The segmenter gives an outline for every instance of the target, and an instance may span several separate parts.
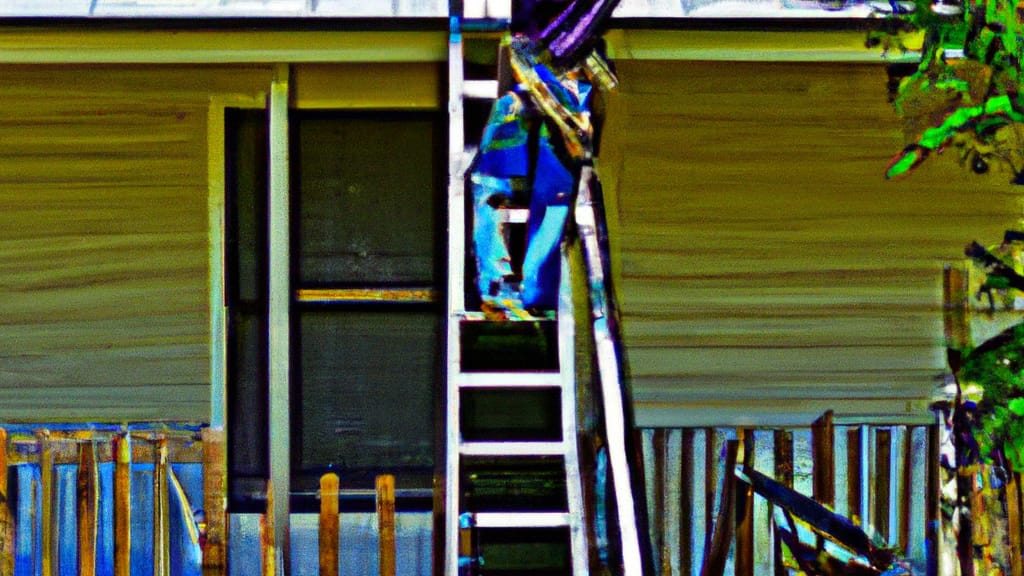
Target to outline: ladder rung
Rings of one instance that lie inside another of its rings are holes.
[[[456,375],[460,388],[522,388],[545,387],[562,387],[562,375],[558,372],[463,372]]]
[[[553,456],[564,455],[566,450],[564,442],[465,442],[460,445],[460,454],[468,456]]]
[[[472,515],[474,526],[478,528],[538,528],[571,526],[572,515],[564,512],[479,512]]]
[[[466,98],[483,99],[496,99],[498,96],[498,80],[466,80],[463,84],[463,95]]]

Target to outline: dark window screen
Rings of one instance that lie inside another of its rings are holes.
[[[298,207],[294,245],[298,288],[401,287],[436,288],[441,274],[437,273],[440,204],[438,114],[415,112],[360,112],[294,111],[293,116],[293,191]],[[434,462],[435,399],[440,373],[440,305],[410,304],[377,305],[351,304],[313,305],[296,301],[293,310],[298,356],[293,358],[293,373],[298,383],[297,410],[292,409],[296,484],[308,485],[327,468],[337,469],[344,485],[371,486],[375,473],[394,473],[399,486],[428,485]]]
[[[319,469],[332,465],[351,474],[414,468],[430,468],[433,464],[433,387],[438,364],[439,320],[437,313],[426,311],[394,313],[385,310],[369,311],[317,311],[301,313],[302,445],[302,468]]]
[[[435,272],[435,196],[436,173],[434,169],[436,123],[430,115],[418,114],[362,115],[300,112],[292,116],[298,139],[298,177],[296,181],[301,216],[299,248],[299,279],[302,286],[406,284],[433,284]]]

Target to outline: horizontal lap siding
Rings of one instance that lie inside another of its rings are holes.
[[[612,229],[629,366],[641,425],[807,424],[830,407],[840,416],[928,422],[927,399],[944,368],[941,316],[941,270],[944,263],[959,260],[969,240],[994,243],[1019,220],[1022,200],[1004,172],[978,177],[957,166],[955,150],[931,159],[906,181],[886,182],[882,176],[890,156],[904,146],[897,119],[886,98],[884,66],[877,65],[622,61],[617,64],[622,88],[609,102],[600,164],[613,202]]]
[[[269,76],[264,70],[243,68],[127,67],[62,68],[47,66],[5,67],[0,92],[0,210],[4,215],[0,243],[0,419],[57,420],[208,419],[209,402],[209,305],[206,119],[211,95],[256,94]]]

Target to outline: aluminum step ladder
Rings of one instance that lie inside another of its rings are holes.
[[[553,321],[556,333],[557,367],[546,371],[522,370],[512,367],[489,371],[467,370],[463,360],[464,331],[480,320],[480,313],[466,309],[467,204],[467,173],[476,150],[466,144],[479,138],[479,134],[466,135],[465,99],[495,100],[499,95],[498,80],[465,79],[464,28],[478,26],[498,30],[503,23],[488,19],[484,25],[461,18],[461,2],[453,1],[449,45],[449,154],[446,412],[446,467],[445,496],[444,576],[469,576],[487,569],[473,548],[473,540],[478,531],[490,529],[529,530],[552,528],[568,529],[571,576],[587,576],[592,551],[587,542],[588,524],[596,521],[586,517],[579,454],[575,368],[576,338],[568,258],[563,247],[558,308]],[[642,576],[649,571],[649,554],[644,553],[642,494],[634,498],[634,475],[627,448],[631,425],[627,400],[622,387],[617,334],[606,283],[607,251],[599,202],[593,198],[591,186],[600,191],[591,168],[583,167],[574,214],[588,277],[592,329],[597,357],[596,370],[601,382],[600,399],[609,468],[615,509],[615,544],[621,564],[611,573],[624,576]],[[468,463],[480,458],[511,462],[531,458],[560,459],[564,476],[564,505],[557,509],[537,511],[480,508],[467,501],[463,479]],[[489,441],[464,437],[463,394],[481,390],[517,392],[557,391],[560,432],[558,440],[508,439]],[[528,217],[527,210],[509,210],[505,222],[524,225]]]
[[[469,98],[497,99],[498,81],[465,79],[462,34],[457,20],[453,19],[449,48],[449,109],[450,121],[448,279],[446,434],[446,512],[444,572],[446,576],[464,576],[477,573],[481,562],[469,544],[478,531],[487,529],[528,530],[548,528],[568,529],[571,575],[578,576],[588,575],[588,552],[577,440],[575,356],[575,332],[567,259],[563,252],[562,273],[558,309],[554,320],[539,320],[535,322],[554,322],[557,335],[557,369],[544,371],[505,369],[498,371],[472,371],[464,369],[462,344],[467,324],[485,321],[476,313],[466,310],[465,274],[466,248],[466,170],[474,153],[465,146],[463,99]],[[512,464],[525,458],[560,459],[564,473],[565,508],[549,510],[486,510],[470,506],[462,485],[468,461],[478,459]],[[560,439],[536,439],[467,440],[464,436],[463,394],[482,389],[511,393],[544,390],[557,391],[560,419]],[[509,210],[505,221],[511,224],[526,223],[526,210]]]

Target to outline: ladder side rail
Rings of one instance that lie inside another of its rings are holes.
[[[448,105],[449,127],[448,202],[448,235],[447,260],[449,268],[447,276],[446,355],[446,444],[444,544],[444,574],[451,576],[459,573],[459,464],[460,460],[459,445],[461,440],[460,421],[460,390],[458,376],[461,370],[460,321],[465,307],[464,266],[465,258],[465,186],[463,157],[465,144],[463,98],[463,48],[458,15],[462,10],[455,11],[457,2],[452,2],[452,13],[448,52]]]
[[[587,274],[593,335],[600,387],[600,394],[617,515],[624,576],[643,576],[649,563],[644,557],[650,554],[647,539],[642,537],[644,512],[639,505],[633,486],[636,477],[628,454],[627,443],[632,430],[632,417],[628,396],[623,383],[617,327],[615,323],[613,304],[606,277],[607,269],[607,249],[602,242],[604,223],[598,200],[593,197],[591,186],[596,179],[592,166],[584,166],[581,170],[575,209],[575,217]]]
[[[570,543],[572,576],[587,576],[589,559],[586,526],[584,519],[584,500],[579,458],[575,356],[576,350],[576,338],[572,283],[569,264],[568,243],[563,241],[561,249],[561,264],[557,317],[558,327],[559,368],[562,379],[561,392],[561,413],[563,453],[566,476],[566,491],[567,505],[570,516]]]

